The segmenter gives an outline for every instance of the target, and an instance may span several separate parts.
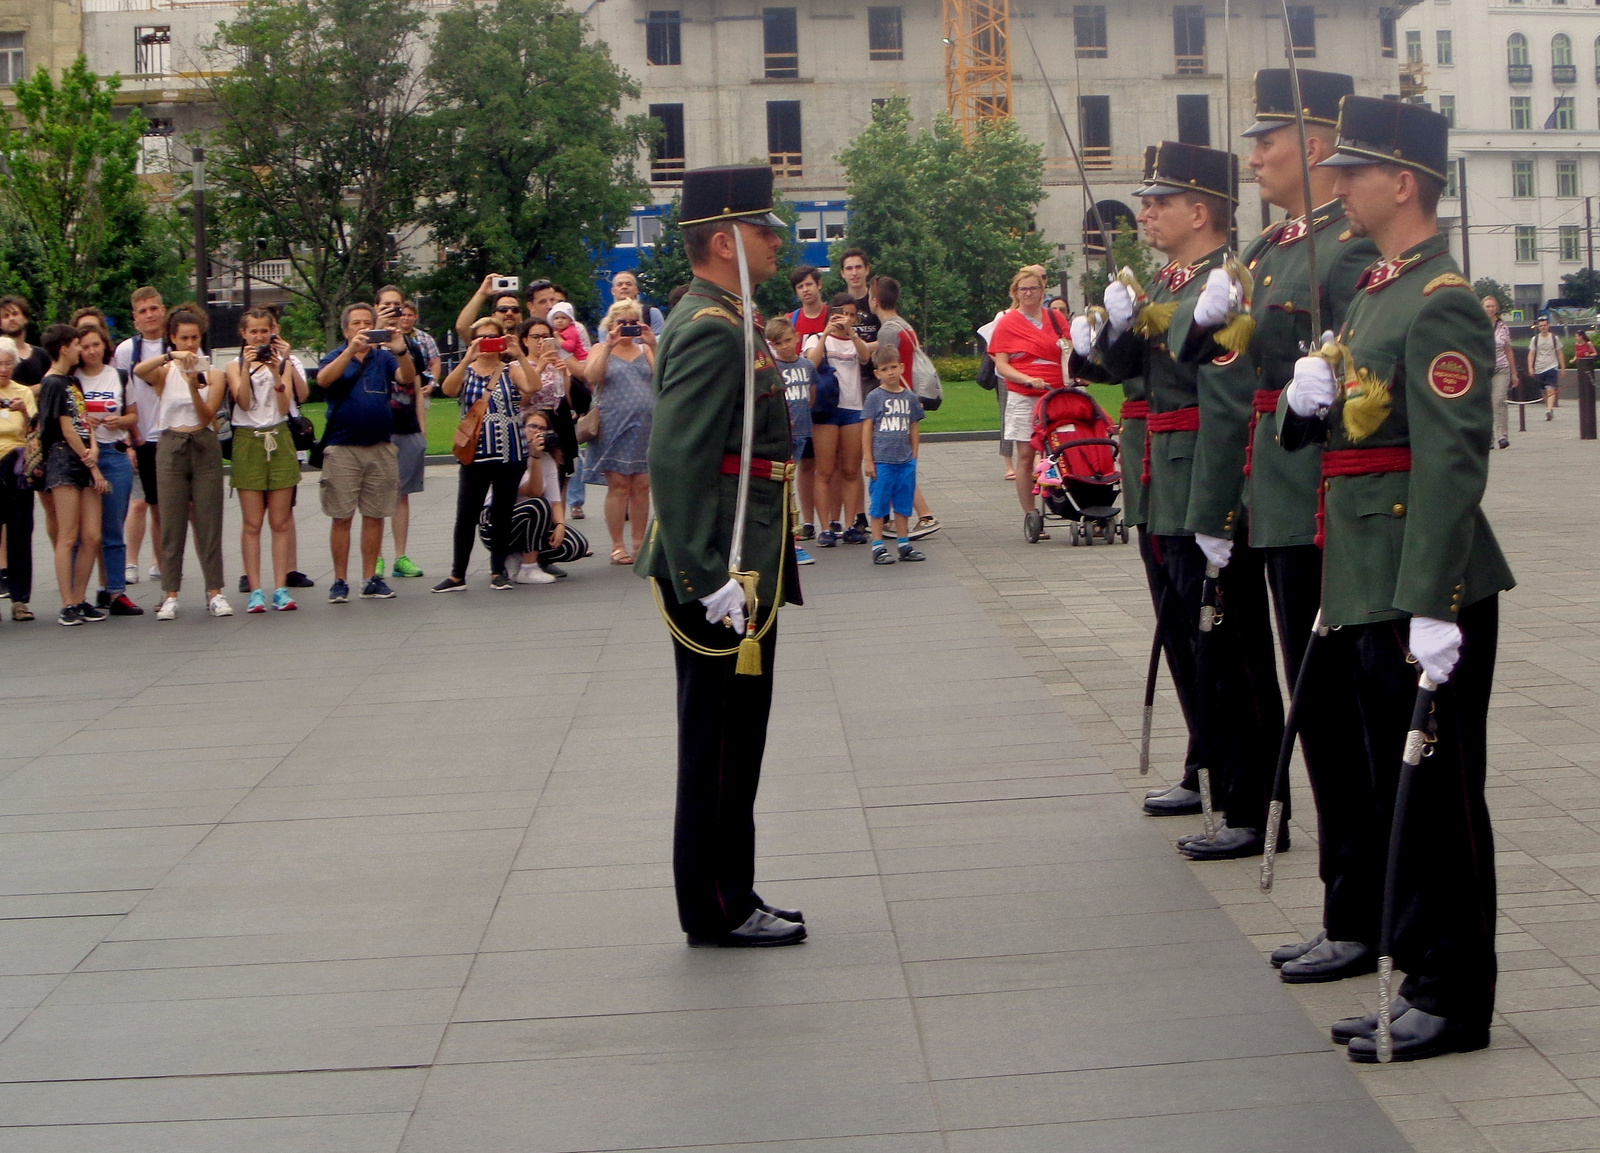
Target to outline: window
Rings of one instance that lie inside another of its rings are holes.
[[[1582,259],[1580,249],[1580,227],[1576,225],[1561,225],[1558,232],[1559,244],[1559,259],[1564,262],[1577,262]]]
[[[1446,168],[1446,182],[1443,197],[1453,199],[1459,198],[1459,160],[1448,160]]]
[[[1600,37],[1597,37],[1595,42],[1596,74],[1597,82],[1600,82]]]
[[[658,242],[662,229],[662,224],[660,216],[641,216],[637,218],[638,234],[638,243],[643,246],[652,246]]]
[[[1580,194],[1579,186],[1578,163],[1574,160],[1556,161],[1557,197],[1577,198]]]
[[[1451,30],[1441,29],[1435,32],[1436,44],[1436,63],[1442,66],[1453,65],[1453,35]]]
[[[1515,260],[1521,262],[1537,262],[1537,230],[1534,226],[1518,225],[1515,229]]]
[[[1571,38],[1565,34],[1559,33],[1552,38],[1552,81],[1558,85],[1575,83],[1577,70],[1574,62]]]
[[[1211,143],[1209,95],[1177,95],[1178,142],[1208,147]]]
[[[1380,37],[1380,55],[1384,58],[1396,58],[1396,21],[1391,9],[1383,9],[1379,19]]]
[[[1408,30],[1405,34],[1406,62],[1414,64],[1422,64],[1422,33],[1418,30]]]
[[[2,33],[0,37],[0,86],[10,86],[26,78],[24,49],[25,43],[25,33]]]
[[[1205,10],[1203,6],[1186,5],[1173,8],[1175,70],[1177,75],[1201,75],[1206,73],[1206,39]]]
[[[1107,57],[1106,12],[1105,5],[1077,5],[1074,9],[1074,25],[1076,56],[1081,59],[1102,59]]]
[[[1082,148],[1082,158],[1086,169],[1109,169],[1111,165],[1110,97],[1105,95],[1086,95],[1079,98],[1079,137]]]
[[[139,75],[165,75],[169,71],[168,55],[171,38],[171,26],[148,26],[134,28],[134,74]]]
[[[1532,79],[1532,70],[1527,39],[1522,33],[1513,33],[1507,41],[1508,79],[1514,83],[1529,83]]]
[[[1513,198],[1532,198],[1536,196],[1535,186],[1534,167],[1532,161],[1512,161],[1512,168]]]
[[[898,61],[903,59],[902,18],[902,8],[892,7],[868,7],[869,59],[873,61]]]
[[[147,117],[136,169],[139,174],[167,172],[171,170],[170,155],[170,145],[175,131],[173,119],[166,117]]]
[[[774,175],[780,177],[799,177],[803,174],[800,101],[768,101],[766,106],[767,114],[767,133],[770,162],[774,170]]]
[[[1296,58],[1315,58],[1316,52],[1315,9],[1309,6],[1291,7],[1289,9],[1289,17],[1291,40]]]
[[[1511,126],[1512,130],[1531,130],[1532,124],[1531,97],[1521,96],[1511,96],[1510,101]]]
[[[1549,119],[1552,123],[1546,125],[1557,130],[1574,130],[1576,126],[1575,121],[1575,97],[1560,96],[1556,98],[1555,106]]]
[[[680,183],[686,166],[685,158],[684,105],[678,104],[651,104],[648,109],[649,116],[661,123],[663,131],[651,148],[651,182],[656,183]]]
[[[1438,98],[1439,104],[1438,110],[1441,115],[1445,116],[1451,129],[1456,128],[1456,104],[1454,95],[1441,94]]]
[[[764,76],[770,79],[799,79],[796,8],[767,8],[763,10]]]
[[[647,60],[650,65],[672,66],[681,65],[681,23],[680,12],[676,10],[650,11],[647,21]]]
[[[1519,311],[1526,317],[1531,318],[1541,310],[1542,303],[1545,298],[1542,284],[1514,284],[1513,289],[1513,312]]]

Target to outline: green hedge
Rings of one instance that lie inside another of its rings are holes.
[[[980,358],[971,356],[944,356],[931,358],[942,380],[946,382],[976,380]]]

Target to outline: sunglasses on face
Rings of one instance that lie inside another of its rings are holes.
[[[520,308],[515,306],[501,306],[493,310],[497,313],[520,313]]]

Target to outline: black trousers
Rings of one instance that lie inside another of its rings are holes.
[[[1331,939],[1377,946],[1381,903],[1381,876],[1371,865],[1383,861],[1384,846],[1362,732],[1349,718],[1347,681],[1338,679],[1339,661],[1326,653],[1329,635],[1316,643],[1297,711],[1300,742],[1317,811],[1319,836],[1319,875],[1325,887],[1323,924]],[[1287,678],[1292,691],[1321,601],[1322,552],[1313,545],[1262,549]]]
[[[465,578],[485,496],[490,496],[490,557],[492,573],[505,573],[511,520],[517,497],[517,489],[526,468],[523,462],[485,461],[459,466],[457,507],[453,535],[452,577]]]
[[[1212,769],[1215,802],[1231,827],[1264,829],[1270,783],[1283,730],[1283,705],[1276,672],[1263,563],[1259,551],[1237,546],[1218,582],[1218,608],[1223,620],[1207,634],[1198,629],[1207,559],[1191,536],[1154,536],[1153,549],[1170,584],[1166,627],[1192,647],[1194,680],[1190,690],[1196,706],[1202,762]]]
[[[1457,669],[1435,696],[1437,739],[1415,773],[1399,864],[1394,947],[1395,965],[1407,974],[1401,993],[1422,1010],[1470,1025],[1487,1025],[1493,1009],[1497,967],[1494,945],[1497,898],[1491,825],[1485,797],[1487,710],[1491,696],[1498,635],[1498,597],[1490,597],[1459,612],[1463,641]],[[1409,620],[1348,627],[1331,634],[1335,684],[1345,687],[1340,698],[1349,702],[1353,690],[1374,787],[1383,855],[1373,854],[1367,862],[1376,889],[1382,877],[1403,748],[1416,695],[1418,669],[1407,661]]]
[[[1198,734],[1197,710],[1193,695],[1195,680],[1193,665],[1193,646],[1184,640],[1186,633],[1183,624],[1174,614],[1163,629],[1162,646],[1169,673],[1173,681],[1183,715],[1190,734],[1181,784],[1192,791],[1198,788],[1197,770],[1202,763]],[[1154,610],[1159,616],[1163,611],[1163,592],[1168,580],[1155,554],[1152,539],[1145,525],[1138,525],[1136,529],[1139,550],[1145,569]]]
[[[14,474],[18,456],[25,451],[19,448],[0,456],[0,522],[6,530],[6,565],[10,600],[17,604],[27,604],[31,598],[33,575],[32,535],[34,526],[34,493]]]
[[[777,625],[762,640],[762,675],[736,675],[736,657],[702,657],[673,638],[678,694],[678,771],[673,858],[674,878],[681,928],[691,936],[714,936],[739,927],[761,902],[753,887],[755,847],[754,804],[759,782],[771,706]],[[738,642],[734,633],[724,625],[710,626],[698,601],[678,605],[671,584],[656,582],[673,623],[698,645],[725,650]]]

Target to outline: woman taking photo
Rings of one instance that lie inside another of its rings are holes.
[[[514,334],[508,338],[500,321],[486,316],[470,326],[473,339],[464,357],[441,384],[444,395],[459,398],[463,420],[468,420],[481,400],[483,404],[472,463],[459,466],[451,574],[430,590],[436,593],[463,591],[474,536],[486,496],[490,499],[489,518],[490,588],[498,592],[514,588],[506,569],[511,517],[527,454],[521,430],[521,408],[536,391],[537,374],[525,358],[523,347]]]
[[[606,338],[595,345],[584,367],[600,416],[600,431],[589,461],[592,472],[605,474],[607,486],[606,521],[612,540],[611,564],[632,566],[648,525],[650,500],[648,452],[655,396],[653,385],[654,356],[653,339],[646,340],[641,310],[636,300],[616,300],[600,324]],[[633,552],[624,547],[624,523],[632,525]]]
[[[73,374],[79,363],[79,332],[71,326],[56,324],[46,330],[40,343],[52,360],[50,373],[41,380],[39,399],[40,441],[45,454],[45,487],[54,497],[56,517],[55,563],[62,604],[57,624],[71,626],[104,621],[107,614],[86,602],[87,585],[100,551],[101,537],[102,496],[111,488],[100,470],[84,399]]]
[[[1044,308],[1044,277],[1031,265],[1014,274],[1009,289],[1013,307],[999,318],[987,347],[999,376],[1006,382],[1007,395],[1002,437],[1015,443],[1015,483],[1019,502],[1025,514],[1035,510],[1035,451],[1032,445],[1033,412],[1037,399],[1050,389],[1063,385],[1062,340],[1068,330],[1055,310]],[[1047,533],[1041,533],[1038,539],[1049,539]]]
[[[557,578],[550,570],[551,565],[571,562],[591,555],[586,537],[566,523],[566,507],[562,495],[559,471],[551,446],[547,446],[552,431],[548,411],[535,409],[525,413],[524,429],[528,451],[528,466],[518,490],[518,499],[511,521],[510,552],[521,554],[521,563],[515,581],[519,584],[553,584]],[[480,537],[488,548],[489,524],[487,508],[480,517]]]
[[[241,355],[226,367],[227,387],[234,401],[232,483],[239,496],[242,521],[240,543],[249,596],[247,613],[264,613],[268,604],[261,583],[261,539],[264,520],[270,520],[275,586],[271,606],[278,611],[294,611],[297,607],[286,584],[294,561],[292,498],[300,478],[300,468],[287,423],[292,402],[304,403],[309,388],[290,360],[288,344],[273,336],[274,318],[269,309],[259,306],[245,311],[240,320]]]
[[[36,619],[28,606],[31,595],[32,571],[33,491],[21,468],[30,425],[38,410],[32,388],[14,381],[13,376],[19,360],[17,346],[10,337],[0,336],[0,525],[5,528],[9,592],[12,620],[23,622]]]
[[[102,322],[84,317],[77,325],[80,334],[78,367],[75,374],[83,397],[101,472],[111,487],[102,499],[100,568],[102,581],[95,605],[115,616],[139,616],[145,611],[126,596],[126,552],[124,526],[133,489],[134,465],[129,441],[138,425],[137,408],[129,395],[123,374],[110,363],[114,346]]]
[[[832,411],[813,411],[813,448],[815,459],[815,500],[820,531],[817,537],[819,547],[835,547],[840,540],[850,544],[866,543],[870,533],[856,522],[865,516],[865,493],[862,475],[862,409],[864,398],[862,363],[871,357],[871,350],[855,331],[858,314],[855,300],[847,293],[839,293],[830,301],[828,323],[822,335],[805,338],[802,349],[819,369],[825,360],[832,365],[838,381],[839,402]]]
[[[223,470],[220,444],[212,427],[226,387],[225,374],[210,369],[210,359],[200,353],[206,322],[199,313],[182,306],[169,315],[167,329],[170,351],[151,357],[136,366],[135,373],[152,386],[159,398],[158,422],[157,481],[162,533],[158,552],[164,598],[156,616],[159,622],[176,619],[189,522],[193,518],[196,548],[206,585],[207,611],[212,617],[230,617],[233,610],[223,595],[222,529],[223,509]]]

